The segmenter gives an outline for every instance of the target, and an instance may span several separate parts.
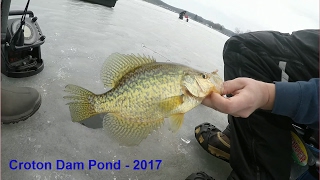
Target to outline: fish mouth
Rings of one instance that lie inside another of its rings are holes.
[[[212,73],[211,72],[210,81],[213,85],[212,89],[211,87],[211,92],[219,93],[220,94],[222,93],[223,81],[219,75],[217,74],[217,70],[215,71]]]

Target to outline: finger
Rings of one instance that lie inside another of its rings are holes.
[[[214,105],[217,100],[218,102],[220,98],[225,98],[220,95],[216,93],[213,93],[209,95],[202,101],[202,104],[208,107],[214,108],[215,110],[215,106]]]
[[[216,110],[217,109],[216,104],[218,104],[225,99],[224,97],[216,93],[213,93],[211,94],[205,98],[202,102],[202,104],[208,107],[212,108]]]
[[[242,89],[238,90],[237,90],[231,93],[232,96],[230,97],[234,96],[235,96],[235,95],[240,93]]]
[[[244,80],[244,78],[237,78],[232,80],[226,81],[224,82],[222,88],[223,86],[222,91],[222,93],[225,94],[233,94],[235,90],[236,91],[244,88],[246,84]]]
[[[203,104],[214,109],[224,113],[228,113],[229,111],[228,109],[230,105],[230,101],[226,98],[218,94],[214,93],[211,94],[211,95],[206,98],[203,102]]]
[[[225,99],[218,101],[212,102],[213,107],[214,106],[221,112],[234,115],[235,113],[247,108],[247,97],[244,95],[243,94],[239,95],[238,94],[234,96],[227,99]]]
[[[208,107],[212,107],[212,104],[211,95],[207,96],[202,102],[202,104]]]

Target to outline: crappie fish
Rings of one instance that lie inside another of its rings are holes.
[[[110,135],[118,140],[120,144],[128,146],[137,145],[151,133],[162,125],[165,118],[170,118],[170,131],[175,132],[182,126],[184,118],[184,114],[195,107],[200,104],[205,97],[212,92],[219,93],[223,81],[216,72],[209,73],[202,72],[180,64],[157,62],[151,57],[131,55],[123,55],[116,53],[109,56],[103,65],[101,73],[102,81],[106,87],[110,87],[112,89],[103,94],[96,94],[81,87],[74,85],[67,85],[65,91],[74,95],[63,97],[75,101],[68,103],[72,121],[78,122],[100,113],[108,113],[104,116],[103,123],[103,129]]]

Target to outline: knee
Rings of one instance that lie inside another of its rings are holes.
[[[228,39],[225,43],[223,49],[223,57],[225,57],[225,55],[229,54],[232,50],[232,48],[230,48],[231,44],[232,44],[236,41],[238,41],[238,38],[237,37],[238,35],[235,36],[233,36]]]
[[[236,35],[229,38],[226,42],[223,49],[223,56],[224,68],[224,72],[225,80],[230,80],[240,76],[242,76],[238,73],[240,73],[243,52],[242,54],[241,49],[243,50],[244,47],[242,38],[244,38],[240,35]]]
[[[251,44],[249,43],[255,40],[250,36],[254,36],[255,33],[253,32],[249,32],[251,33],[245,33],[236,35],[231,37],[225,42],[223,50],[223,55],[224,57],[229,54],[232,53],[241,53],[241,50],[245,49],[248,44]]]

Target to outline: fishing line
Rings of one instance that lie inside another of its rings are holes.
[[[166,59],[167,59],[167,62],[171,62],[172,61],[163,55],[154,50],[151,49],[147,47],[143,44],[142,43],[142,47],[148,49],[153,52],[161,56]]]
[[[154,50],[150,48],[149,48],[143,44],[142,43],[142,47],[147,49],[153,52],[154,53],[158,54],[159,55],[167,60],[167,62],[171,62],[171,60],[163,55]],[[172,26],[174,27],[173,29],[171,28],[167,34],[177,34],[177,28],[180,28],[177,26]],[[176,25],[177,22],[180,23],[180,21],[177,17],[177,20],[174,21]]]

